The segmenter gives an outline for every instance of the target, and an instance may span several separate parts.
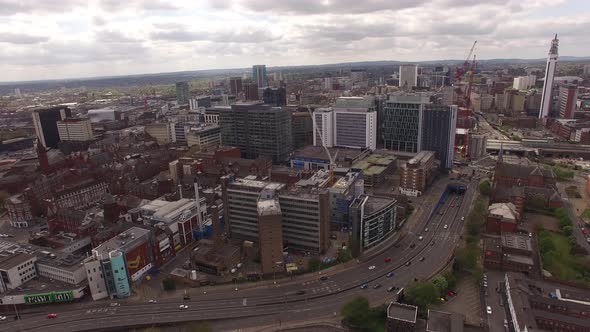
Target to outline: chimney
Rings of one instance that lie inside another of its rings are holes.
[[[212,207],[211,205],[211,216],[212,220],[213,236],[214,244],[215,248],[219,248],[223,246],[222,234],[221,224],[220,226],[218,207],[217,205],[213,205]]]

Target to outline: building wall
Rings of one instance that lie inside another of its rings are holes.
[[[283,241],[286,246],[293,247],[302,250],[318,253],[322,251],[321,240],[322,231],[321,226],[321,220],[320,203],[317,197],[311,198],[293,196],[288,194],[279,196],[282,215],[282,227]]]
[[[33,123],[36,134],[41,144],[45,147],[57,148],[59,141],[59,134],[57,126],[58,121],[71,117],[71,110],[66,107],[55,107],[49,109],[35,110],[33,113]]]
[[[86,119],[84,120],[69,120],[61,121],[57,122],[57,124],[59,135],[61,141],[67,141],[84,142],[89,141],[93,139],[93,133],[90,119]]]
[[[399,87],[407,86],[409,88],[416,87],[418,84],[417,80],[418,74],[418,65],[400,65],[399,70]]]
[[[334,135],[334,145],[343,147],[376,149],[376,140],[377,112],[359,112],[343,111],[345,112],[334,111]]]
[[[569,119],[574,119],[574,113],[576,109],[577,94],[577,86],[569,84],[568,85],[564,85],[559,88],[559,112],[560,118]]]
[[[260,256],[261,269],[263,274],[267,275],[284,271],[284,264],[276,264],[283,261],[283,243],[282,218],[279,210],[279,214],[262,215],[258,215],[259,240]]]
[[[317,146],[334,147],[334,113],[331,111],[318,110],[313,113],[313,145]]]
[[[457,106],[446,106],[442,107],[429,105],[424,109],[421,129],[422,131],[422,141],[421,150],[435,151],[437,159],[441,161],[440,167],[448,169],[452,168],[453,162],[455,134],[457,118]]]
[[[423,105],[428,101],[423,99],[417,98],[406,100],[406,98],[390,98],[385,104],[383,111],[383,123],[381,124],[384,148],[395,151],[408,152],[415,153],[420,151],[422,142],[422,136],[421,126]]]
[[[168,144],[172,142],[172,135],[169,124],[165,123],[153,123],[145,126],[145,132],[149,135],[156,139],[156,140],[159,145],[163,145]]]
[[[29,226],[29,222],[33,221],[33,216],[32,209],[28,200],[21,195],[17,196],[14,196],[5,200],[4,205],[7,210],[8,215],[10,219],[10,223],[12,227],[19,228],[25,228]]]
[[[45,277],[64,282],[76,285],[86,280],[87,276],[85,270],[84,265],[77,265],[77,268],[72,271],[68,268],[63,268],[59,266],[54,266],[49,264],[41,263],[37,263],[37,269],[39,276]]]
[[[90,290],[93,300],[99,300],[105,298],[109,296],[103,273],[102,266],[100,260],[95,257],[92,257],[85,260],[84,267]]]
[[[6,270],[0,270],[1,285],[0,290],[2,292],[7,289],[15,289],[20,286],[36,277],[37,276],[37,272],[35,263],[37,262],[37,257],[31,256],[30,258],[11,268]]]

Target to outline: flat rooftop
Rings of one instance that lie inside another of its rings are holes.
[[[418,308],[415,306],[392,302],[388,307],[387,314],[388,318],[414,323],[416,322]]]
[[[368,196],[368,200],[365,204],[365,215],[369,215],[383,209],[384,208],[391,204],[393,204],[397,201],[395,199],[376,196]]]
[[[439,311],[429,310],[428,315],[426,331],[429,332],[463,332],[464,318],[459,314]]]
[[[8,270],[22,264],[27,261],[33,259],[35,256],[28,254],[20,252],[6,256],[0,257],[0,270]]]
[[[434,152],[432,151],[421,151],[414,157],[408,161],[408,164],[411,164],[420,165],[428,160],[434,156]]]
[[[273,215],[277,215],[281,214],[281,209],[278,200],[274,199],[268,199],[264,200],[259,200],[257,203],[257,210],[259,215],[262,216]]]
[[[531,239],[527,236],[520,235],[516,234],[502,234],[502,243],[503,247],[514,249],[524,250],[528,251],[532,251]]]
[[[12,295],[31,294],[38,294],[51,292],[64,291],[78,289],[82,287],[85,287],[86,281],[78,285],[74,285],[45,277],[38,277],[30,280],[24,284],[17,288],[4,293],[4,297]]]
[[[320,146],[309,145],[298,150],[293,153],[292,159],[297,159],[301,158],[308,159],[312,159],[322,161],[329,163],[329,158],[324,148]],[[328,148],[328,149],[333,157],[336,153],[338,153],[337,157],[338,161],[343,160],[352,162],[365,152],[365,151],[359,149],[341,148]]]
[[[107,257],[109,253],[114,250],[117,250],[125,253],[135,248],[142,243],[149,234],[150,230],[145,229],[137,227],[132,227],[114,237],[96,247],[93,250],[96,254],[103,257]]]

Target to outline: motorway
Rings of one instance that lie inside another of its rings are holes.
[[[53,307],[44,307],[36,311],[22,311],[22,320],[0,323],[0,331],[78,331],[107,330],[200,320],[236,319],[235,329],[245,327],[238,318],[250,317],[249,322],[255,325],[278,324],[293,321],[305,321],[335,315],[344,303],[357,294],[368,297],[372,305],[390,302],[394,293],[386,292],[389,286],[405,287],[416,279],[426,279],[449,263],[463,228],[462,217],[467,215],[475,197],[477,184],[473,182],[467,184],[467,192],[463,195],[450,194],[438,212],[429,218],[430,214],[448,183],[448,177],[436,182],[429,191],[428,199],[423,199],[416,215],[417,221],[405,236],[401,237],[398,243],[378,255],[344,270],[323,273],[329,278],[322,282],[317,274],[302,279],[282,280],[276,285],[244,289],[206,287],[196,296],[192,295],[190,300],[184,301],[180,298],[163,299],[154,304],[124,304],[114,307],[103,301],[89,304],[82,307],[75,304]],[[49,311],[57,313],[59,317],[52,319],[47,318]],[[189,309],[178,309],[181,303],[187,304]],[[368,289],[359,288],[363,283],[368,283]],[[395,272],[394,277],[386,278],[389,272]],[[372,288],[377,283],[382,284],[381,288]],[[390,257],[390,264],[384,261]],[[419,241],[418,236],[423,236],[423,240]],[[298,296],[300,290],[306,292]]]

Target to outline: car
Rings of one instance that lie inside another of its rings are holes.
[[[406,266],[410,266],[411,265],[411,261],[407,261],[405,264]]]
[[[384,259],[385,264],[386,263],[390,263],[391,262],[391,258],[389,257],[388,257]]]
[[[389,278],[394,276],[395,274],[393,271],[388,273],[387,273],[386,277]]]
[[[586,242],[590,243],[590,237],[585,239],[588,241]]]
[[[532,238],[533,235],[530,231],[528,234],[529,238]]]
[[[588,234],[588,231],[585,229],[583,229],[582,232],[585,236],[586,235]]]
[[[47,315],[47,318],[52,319],[59,317],[57,316],[59,315],[55,313],[51,313]]]
[[[190,300],[190,295],[186,294],[184,294],[183,299],[186,300]]]
[[[486,306],[486,311],[488,315],[491,315],[492,313],[492,308],[490,306]]]
[[[377,283],[373,286],[373,289],[377,289],[381,287],[381,284]]]
[[[483,274],[483,280],[487,282],[487,275],[485,274]]]
[[[425,257],[424,256],[420,258],[419,261],[421,262],[425,260]]]
[[[188,309],[189,307],[189,306],[185,304],[181,304],[180,306],[179,304],[179,309],[184,310],[184,309]]]
[[[392,292],[397,288],[394,286],[390,286],[389,288],[388,286],[387,292]]]
[[[117,307],[121,305],[118,303],[110,303],[110,307]]]
[[[452,291],[448,291],[447,294],[449,297],[452,297],[456,296],[456,293]]]
[[[483,285],[484,287],[488,287],[488,285],[487,281],[483,281]]]
[[[410,250],[411,249],[415,248],[416,244],[412,243],[410,246]]]
[[[420,241],[424,240],[423,239],[423,236],[419,236],[418,239]]]
[[[443,228],[446,229],[448,229],[448,225],[446,223]]]
[[[151,298],[148,302],[152,304],[156,304],[157,302],[157,300],[152,299]]]
[[[0,321],[3,321],[7,319],[7,317],[5,316],[0,316]]]
[[[424,232],[428,232],[429,230],[429,228],[425,228],[424,231]]]
[[[368,267],[369,270],[373,270],[377,267],[373,265],[372,265]]]
[[[304,295],[306,292],[303,290],[299,290],[295,293],[298,295]]]
[[[359,287],[362,289],[367,289],[368,288],[368,284],[366,283],[363,284]]]
[[[461,221],[464,221],[465,219],[464,215],[462,218],[461,216]]]
[[[324,276],[320,277],[321,282],[322,281],[324,281],[328,280],[328,276]]]

